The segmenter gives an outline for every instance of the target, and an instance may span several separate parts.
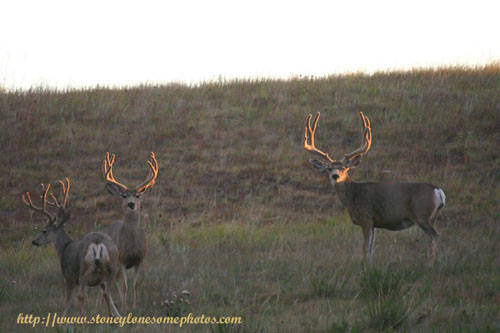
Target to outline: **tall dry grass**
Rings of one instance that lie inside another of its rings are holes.
[[[103,88],[65,91],[36,90],[0,93],[1,197],[0,309],[2,330],[20,330],[15,321],[19,312],[41,314],[60,311],[63,303],[63,283],[53,248],[33,248],[30,243],[40,220],[21,204],[20,193],[35,189],[38,184],[68,176],[72,181],[71,203],[74,217],[66,227],[75,238],[120,218],[119,203],[105,192],[101,166],[106,151],[117,153],[117,178],[133,184],[147,176],[146,160],[150,151],[155,151],[160,167],[159,179],[144,204],[143,226],[148,230],[149,252],[141,281],[138,314],[149,315],[187,314],[242,315],[245,324],[237,327],[208,327],[213,331],[355,331],[406,330],[483,331],[499,329],[500,290],[499,221],[500,68],[495,65],[480,68],[449,68],[368,75],[355,74],[318,79],[268,80],[219,82],[190,87],[179,85],[132,87],[120,90]],[[353,176],[354,180],[405,181],[427,181],[444,188],[448,203],[436,224],[441,237],[437,264],[427,266],[428,239],[419,229],[378,232],[373,267],[364,267],[361,257],[361,232],[353,226],[326,179],[313,172],[307,163],[308,155],[302,148],[303,128],[307,113],[323,112],[320,145],[336,157],[358,145],[360,110],[372,119],[373,147]],[[184,289],[191,292],[190,303],[165,303]],[[118,330],[112,327],[101,327],[101,332]],[[104,306],[89,311],[102,313]],[[144,331],[140,325],[129,330]],[[160,331],[165,327],[148,327]]]

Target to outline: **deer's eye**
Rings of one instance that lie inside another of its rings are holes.
[[[42,233],[46,234],[47,232],[47,230],[43,230]]]
[[[127,196],[126,195],[122,195],[122,198],[126,198]]]

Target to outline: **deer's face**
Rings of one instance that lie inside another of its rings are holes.
[[[141,197],[143,192],[139,192],[134,189],[124,189],[112,183],[106,183],[106,187],[109,193],[113,195],[118,196],[122,199],[122,207],[125,212],[138,211],[140,210]]]
[[[41,232],[35,236],[35,238],[32,242],[33,245],[38,246],[46,244],[53,242],[55,242],[57,229],[55,223],[51,223],[49,224],[43,228]]]
[[[331,183],[334,185],[337,183],[342,183],[348,179],[348,174],[349,168],[344,166],[339,163],[333,163],[327,168],[327,172]]]
[[[122,199],[122,206],[125,211],[139,211],[140,209],[141,198],[141,194],[135,192],[137,191],[133,190],[126,190],[120,194]]]
[[[38,246],[53,242],[55,242],[57,232],[70,217],[70,213],[69,209],[65,208],[59,208],[57,214],[42,230],[39,234],[35,236],[35,238],[32,242],[32,244]]]
[[[319,161],[320,160],[310,160],[310,162],[318,171],[323,172],[327,174],[332,185],[345,182],[349,177],[348,172],[350,168],[339,162],[335,161],[331,163]]]

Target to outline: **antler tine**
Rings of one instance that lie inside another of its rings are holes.
[[[313,115],[309,114],[306,121],[306,125],[304,137],[305,137],[304,144],[304,148],[309,151],[313,153],[315,153],[325,158],[330,162],[334,162],[334,161],[328,154],[323,152],[317,148],[316,149],[314,141],[315,133],[319,121],[320,113],[321,112],[318,112],[313,122],[313,126],[311,129],[311,125],[310,123],[312,116]],[[310,144],[307,142],[310,141]]]
[[[155,156],[154,152],[151,152],[151,161],[148,160],[147,163],[151,169],[151,173],[146,180],[141,184],[136,187],[136,192],[141,192],[145,190],[154,185],[156,179],[158,174],[158,163]]]
[[[70,186],[70,181],[68,177],[63,178],[66,182],[66,183],[62,180],[58,180],[58,182],[61,186],[61,189],[62,203],[59,203],[59,201],[55,195],[51,192],[50,191],[50,195],[53,201],[47,201],[47,204],[53,207],[60,208],[66,208],[69,194]]]
[[[106,156],[106,157],[104,161],[104,168],[105,178],[107,182],[114,183],[119,186],[126,190],[129,189],[124,185],[120,183],[114,178],[112,170],[112,167],[114,163],[115,159],[115,154],[112,154],[110,159],[110,155],[107,151]],[[68,185],[69,187],[69,182]]]
[[[42,206],[40,207],[35,206],[32,201],[31,196],[29,192],[22,194],[22,199],[25,205],[26,205],[33,210],[37,211],[37,212],[41,213],[49,219],[49,221],[52,221],[54,217],[48,213],[47,209],[47,196],[50,189],[50,185],[49,183],[46,187],[42,184],[41,183],[43,190],[44,188],[44,193],[42,197]]]
[[[41,195],[42,202],[43,206],[43,209],[46,210],[47,202],[48,204],[47,198],[50,188],[50,184],[44,185],[46,184],[42,183],[40,185],[42,189],[43,193],[43,195]],[[52,195],[53,196],[52,192],[49,193]]]
[[[46,202],[47,205],[54,207],[59,207],[59,204],[57,199],[51,190],[49,194],[48,192],[47,195],[47,196],[50,194],[50,196],[53,201],[49,201],[48,197],[45,202]],[[40,185],[42,189],[43,193],[44,192],[46,191],[46,187],[44,183],[41,183]],[[44,196],[43,194],[39,197],[43,200],[44,200]],[[50,184],[49,185],[50,187]]]
[[[53,207],[60,207],[60,205],[57,199],[53,193],[51,192],[50,194],[53,201],[47,201],[47,204]]]
[[[68,177],[65,177],[66,185],[63,180],[59,180],[59,182],[61,185],[61,192],[63,196],[62,207],[65,208],[66,208],[68,200],[70,188],[70,181]]]
[[[357,156],[359,156],[367,153],[371,146],[372,136],[371,131],[370,122],[369,118],[365,116],[361,111],[360,115],[363,128],[362,129],[362,140],[361,145],[359,148],[352,152],[344,155],[342,162],[344,163],[348,161]]]

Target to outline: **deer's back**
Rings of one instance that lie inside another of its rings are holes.
[[[108,254],[110,258],[110,265],[115,267],[117,262],[118,256],[118,249],[115,243],[109,235],[105,233],[101,232],[92,232],[88,234],[81,240],[84,245],[81,249],[85,252],[91,244],[103,244],[106,248]]]

